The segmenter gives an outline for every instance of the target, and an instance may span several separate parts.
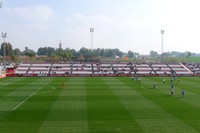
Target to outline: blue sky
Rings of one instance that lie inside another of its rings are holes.
[[[82,47],[91,48],[91,40],[90,27],[94,28],[93,39],[93,48],[118,48],[126,53],[129,50],[143,54],[148,54],[152,50],[156,51],[160,54],[161,50],[161,35],[160,30],[165,29],[164,40],[164,51],[178,51],[183,52],[187,51],[199,53],[200,43],[199,35],[200,27],[200,18],[198,13],[200,12],[200,2],[197,0],[0,0],[3,1],[3,5],[0,11],[0,19],[1,17],[0,26],[1,32],[7,32],[7,36],[6,41],[9,41],[13,46],[13,48],[19,48],[23,50],[27,47],[36,51],[40,47],[48,47],[48,46],[57,48],[61,40],[63,48],[73,48],[78,50]]]

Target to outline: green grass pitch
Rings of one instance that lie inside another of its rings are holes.
[[[166,83],[162,83],[163,77],[141,77],[141,82],[137,82],[129,77],[32,77],[13,77],[9,78],[0,79],[0,132],[3,133],[200,133],[200,77],[182,77],[175,80],[174,85],[175,90],[172,96],[170,83],[171,77],[165,77]],[[185,96],[182,98],[181,89],[185,89]],[[156,87],[152,88],[155,81]]]

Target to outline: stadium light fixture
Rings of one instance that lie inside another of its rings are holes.
[[[91,50],[93,50],[93,36],[94,28],[90,28],[91,38]]]
[[[0,1],[0,8],[2,8],[2,1]]]
[[[2,37],[4,42],[5,42],[5,38],[7,38],[7,33],[3,33],[2,31]]]
[[[5,62],[4,60],[5,63],[4,64],[6,65],[6,49],[5,42],[5,38],[7,38],[7,33],[3,33],[2,31],[2,35],[4,46],[4,52],[3,50],[4,54],[3,52],[4,56]]]
[[[161,36],[162,34],[161,39],[161,52],[162,64],[163,62],[163,36],[165,32],[164,30],[161,30]]]

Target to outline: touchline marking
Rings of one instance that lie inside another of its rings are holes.
[[[44,87],[51,82],[51,81],[47,83],[41,87],[36,91],[33,93],[23,101],[15,107],[11,110],[15,110],[24,103],[30,98],[34,95]]]

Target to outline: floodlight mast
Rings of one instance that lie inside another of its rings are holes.
[[[4,58],[4,65],[6,65],[6,47],[5,38],[7,38],[7,33],[3,33],[2,31],[2,36],[3,40],[4,52],[3,50],[4,54],[3,52]]]
[[[3,39],[4,49],[3,53],[4,59],[4,64],[6,67],[6,49],[5,51],[6,47],[5,44],[6,46],[5,42],[5,38],[7,38],[7,33],[3,33],[2,31],[2,35],[1,33]],[[0,1],[0,10],[2,7],[2,1]]]
[[[162,62],[163,64],[163,55],[164,57],[163,52],[163,36],[165,32],[164,30],[161,30],[161,36],[162,34],[161,43],[161,56],[162,60],[161,58]]]
[[[0,1],[0,8],[2,8],[2,1]]]
[[[5,42],[5,38],[7,38],[7,33],[3,33],[2,31],[2,36],[4,44]]]
[[[94,28],[90,28],[91,36],[91,50],[93,50],[93,36]]]

